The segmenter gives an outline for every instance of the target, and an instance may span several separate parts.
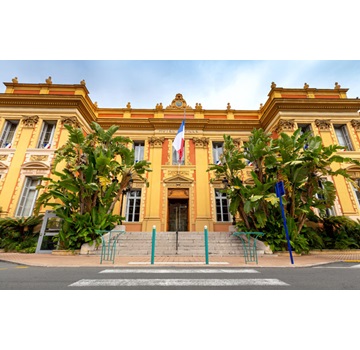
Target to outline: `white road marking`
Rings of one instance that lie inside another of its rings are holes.
[[[183,269],[179,268],[173,269],[148,269],[150,268],[138,269],[133,268],[131,269],[108,269],[98,272],[101,273],[168,273],[172,274],[179,273],[193,273],[191,274],[198,273],[260,273],[253,269]]]
[[[345,269],[356,268],[360,268],[360,265],[354,265],[352,266],[315,266],[312,268],[318,268],[318,269],[322,268],[329,269]]]
[[[170,262],[155,262],[154,265],[203,265],[206,263],[204,262],[174,262],[168,261]],[[150,262],[130,262],[127,264],[132,265],[149,265],[152,263]],[[209,262],[209,265],[227,265],[230,263],[226,262]]]
[[[288,284],[277,279],[83,279],[69,285],[69,287],[212,287],[235,286],[288,286]]]

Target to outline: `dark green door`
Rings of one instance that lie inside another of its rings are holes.
[[[188,231],[188,199],[169,199],[168,214],[168,231],[176,232],[177,231]]]

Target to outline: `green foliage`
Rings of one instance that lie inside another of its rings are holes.
[[[279,201],[274,192],[276,182],[283,181],[286,194],[282,198],[293,250],[307,253],[312,246],[321,247],[326,245],[328,241],[316,232],[306,227],[306,223],[314,216],[314,209],[319,215],[319,220],[326,215],[326,209],[333,207],[336,196],[336,190],[333,182],[326,180],[326,177],[341,176],[350,181],[349,175],[343,167],[333,167],[335,163],[360,165],[358,161],[343,156],[339,154],[344,148],[336,145],[324,147],[320,136],[313,136],[308,132],[303,134],[300,128],[291,135],[282,132],[277,139],[273,139],[261,129],[254,129],[242,148],[236,147],[230,136],[224,134],[224,152],[221,165],[211,165],[208,170],[214,174],[214,180],[226,179],[229,186],[225,193],[230,200],[230,212],[234,215],[238,215],[242,221],[243,230],[250,231],[256,231],[260,230],[266,234],[261,238],[268,243],[272,250],[282,250],[287,248],[280,210]],[[333,242],[334,247],[347,246],[355,246],[354,242],[350,239],[343,237],[339,242]],[[246,184],[242,181],[245,177],[244,172],[247,163],[252,164],[251,177]]]
[[[99,237],[94,230],[111,229],[116,224],[121,223],[121,216],[112,214],[114,207],[132,177],[147,184],[147,180],[143,175],[148,171],[152,171],[149,167],[150,163],[144,160],[134,164],[134,151],[129,149],[127,145],[132,140],[121,136],[115,136],[119,126],[112,126],[107,130],[102,129],[99,124],[93,122],[91,125],[93,132],[85,137],[82,130],[68,125],[64,125],[69,132],[69,137],[67,143],[56,151],[53,171],[54,177],[41,179],[48,184],[37,187],[45,191],[39,196],[36,206],[38,212],[42,206],[52,208],[58,217],[63,218],[63,225],[57,238],[61,249],[79,249],[83,243],[95,241],[99,241]],[[64,167],[60,170],[56,168],[60,166]]]
[[[325,248],[330,249],[355,249],[360,247],[360,223],[353,220],[349,218],[342,216],[333,216],[328,218],[324,218],[322,222],[323,224],[323,228],[319,230],[325,244]]]
[[[6,218],[0,219],[0,247],[6,251],[14,251],[31,253],[35,252],[40,225],[42,221],[43,215],[35,216],[15,218]]]

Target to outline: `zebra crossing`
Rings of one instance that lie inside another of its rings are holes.
[[[195,269],[169,268],[160,268],[156,269],[148,268],[125,268],[121,269],[107,269],[100,271],[101,277],[105,275],[112,275],[118,278],[108,278],[82,279],[69,285],[69,287],[78,287],[82,288],[97,287],[116,287],[145,288],[168,287],[184,288],[197,287],[235,287],[258,286],[289,286],[289,284],[275,278],[241,278],[243,274],[246,275],[253,274],[258,276],[260,272],[254,269],[227,269],[213,268],[209,269],[199,268]]]

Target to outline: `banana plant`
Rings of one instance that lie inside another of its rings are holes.
[[[37,213],[43,207],[51,207],[63,221],[63,226],[59,236],[65,246],[76,249],[83,243],[99,239],[95,230],[109,229],[121,221],[121,216],[113,214],[113,209],[123,190],[127,187],[131,176],[143,181],[148,185],[145,175],[150,170],[150,163],[145,160],[134,164],[134,151],[128,148],[128,144],[132,141],[129,138],[115,135],[120,127],[114,125],[105,131],[99,124],[92,122],[91,127],[93,132],[85,136],[82,130],[65,124],[69,134],[68,142],[56,151],[52,173],[54,177],[42,177],[42,184],[37,188],[43,191],[37,201],[35,209]]]

